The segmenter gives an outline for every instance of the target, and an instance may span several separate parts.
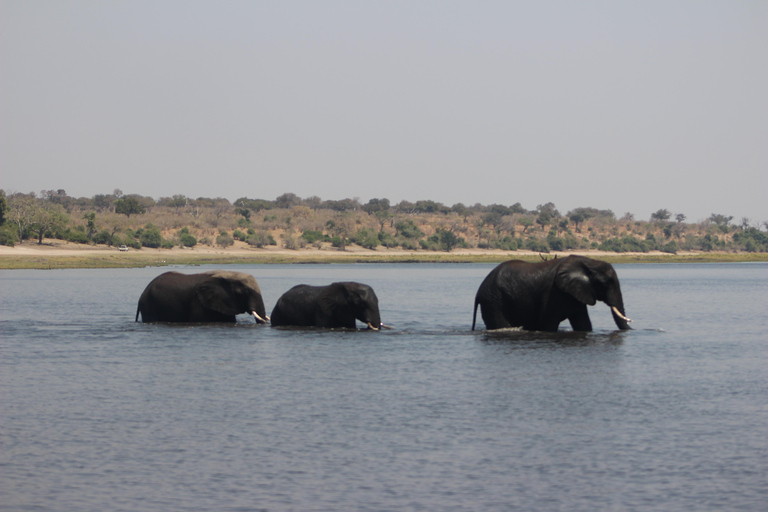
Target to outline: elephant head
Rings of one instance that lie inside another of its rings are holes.
[[[195,289],[198,300],[204,307],[225,315],[235,315],[243,313],[250,313],[258,323],[266,323],[270,320],[267,315],[259,286],[255,278],[249,274],[237,272],[216,270],[202,273],[210,277],[199,282]]]
[[[619,329],[625,330],[630,329],[628,323],[632,321],[626,317],[619,281],[615,271],[609,263],[588,258],[575,256],[571,256],[560,260],[554,282],[554,286],[585,305],[595,305],[598,300],[607,304],[611,309],[614,321]]]

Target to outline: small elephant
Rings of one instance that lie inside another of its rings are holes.
[[[271,322],[273,326],[311,326],[329,328],[356,328],[356,319],[366,324],[370,329],[377,330],[382,329],[377,296],[369,285],[353,282],[337,282],[326,286],[297,285],[281,296],[272,312]]]
[[[605,262],[574,255],[568,257],[532,263],[517,260],[513,260],[502,263],[492,270],[480,286],[475,299],[472,327],[474,331],[478,304],[487,329],[521,327],[526,330],[556,331],[561,321],[568,319],[574,331],[591,331],[592,327],[586,305],[594,305],[598,299],[610,307],[615,322],[620,330],[630,329],[628,323],[632,321],[626,317],[618,278],[612,266]]]
[[[238,272],[215,270],[196,274],[185,274],[177,272],[167,272],[160,275],[150,282],[139,299],[136,317],[137,322],[140,313],[144,322],[236,322],[236,314],[247,313],[252,314],[257,323],[265,323],[269,321],[258,283],[252,275]]]

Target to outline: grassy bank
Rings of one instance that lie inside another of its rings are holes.
[[[76,268],[132,268],[154,266],[172,266],[247,264],[298,264],[321,263],[396,263],[411,262],[434,263],[496,263],[510,259],[537,261],[543,257],[554,258],[555,254],[542,255],[516,252],[460,253],[416,252],[411,253],[387,252],[298,251],[231,253],[201,253],[194,251],[142,251],[120,253],[111,251],[89,252],[72,251],[67,254],[46,254],[42,250],[40,254],[22,255],[0,255],[0,269],[53,269]],[[679,255],[655,253],[645,254],[591,254],[587,252],[582,254],[613,263],[676,263],[699,262],[745,262],[768,261],[768,253],[688,253]]]

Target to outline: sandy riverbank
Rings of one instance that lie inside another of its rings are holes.
[[[428,262],[500,262],[509,259],[540,259],[540,254],[528,251],[507,251],[476,249],[456,249],[450,252],[414,251],[381,248],[370,250],[352,246],[343,251],[330,247],[290,250],[273,247],[256,249],[240,242],[229,248],[203,246],[192,248],[154,249],[146,248],[122,252],[113,247],[84,245],[69,243],[58,240],[45,240],[42,245],[26,242],[13,247],[0,246],[0,269],[41,268],[110,268],[178,265],[227,264],[242,263],[259,264],[284,263],[405,262],[411,261]],[[622,254],[598,251],[581,251],[543,255],[548,258],[578,254],[613,262],[737,261],[768,261],[768,254],[745,253],[741,254],[688,252],[672,255],[659,252]]]

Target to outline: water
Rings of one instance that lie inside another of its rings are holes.
[[[617,333],[607,306],[589,308],[595,333],[487,333],[470,331],[474,292],[493,265],[457,264],[230,266],[258,278],[269,313],[279,295],[295,284],[355,280],[371,284],[379,297],[383,322],[396,328],[380,332],[296,331],[257,326],[244,314],[236,326],[141,325],[133,322],[138,297],[149,280],[168,269],[0,271],[0,510],[69,511],[252,511],[298,511],[719,510],[765,510],[768,502],[768,350],[766,343],[768,264],[754,264],[616,265],[634,331]]]

